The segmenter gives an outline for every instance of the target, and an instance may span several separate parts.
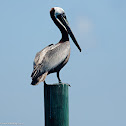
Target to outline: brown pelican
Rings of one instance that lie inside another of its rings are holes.
[[[50,10],[50,15],[52,19],[61,32],[62,36],[61,40],[56,44],[52,44],[46,47],[42,50],[36,54],[34,61],[34,68],[32,74],[31,73],[32,80],[31,84],[33,85],[37,85],[38,83],[43,82],[45,83],[45,79],[48,74],[52,73],[57,72],[57,77],[60,84],[61,82],[61,78],[60,80],[59,73],[60,71],[68,61],[70,56],[70,44],[68,34],[69,34],[75,44],[80,51],[81,53],[81,49],[76,40],[71,30],[66,17],[65,13],[63,9],[59,7],[55,7]]]

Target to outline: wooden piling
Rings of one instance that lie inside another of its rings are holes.
[[[45,126],[69,126],[69,110],[68,93],[68,89],[69,85],[67,84],[56,84],[50,85],[44,84],[44,99],[45,115]]]

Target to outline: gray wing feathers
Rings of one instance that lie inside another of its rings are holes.
[[[46,47],[42,50],[37,53],[34,60],[34,65],[33,63],[34,67],[34,69],[37,65],[41,64],[43,59],[47,52],[48,51],[49,51],[52,46],[55,46],[52,44]]]
[[[59,43],[55,45],[50,45],[45,48],[36,54],[36,56],[34,62],[34,69],[31,76],[33,78],[31,79],[35,79],[37,78],[46,72],[48,72],[57,66],[66,58],[69,53],[68,52],[70,51],[70,47],[69,42],[65,44],[61,44]]]
[[[34,68],[32,74],[31,75],[32,79],[36,79],[37,78],[45,72],[47,70],[42,66],[44,66],[45,60],[45,56],[48,51],[55,45],[52,44],[46,47],[42,50],[36,54],[33,65]]]
[[[43,64],[40,64],[36,66],[33,71],[31,75],[32,79],[36,79],[37,78],[42,74],[44,73],[42,71],[41,73],[42,65]]]

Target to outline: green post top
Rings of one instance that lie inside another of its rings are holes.
[[[69,85],[67,84],[60,83],[51,85],[44,84],[44,98],[45,114],[45,126],[69,126],[69,108],[68,93],[68,89]]]

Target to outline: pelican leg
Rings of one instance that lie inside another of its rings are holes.
[[[59,83],[62,83],[60,78],[59,75],[59,70],[57,73],[57,76]]]

